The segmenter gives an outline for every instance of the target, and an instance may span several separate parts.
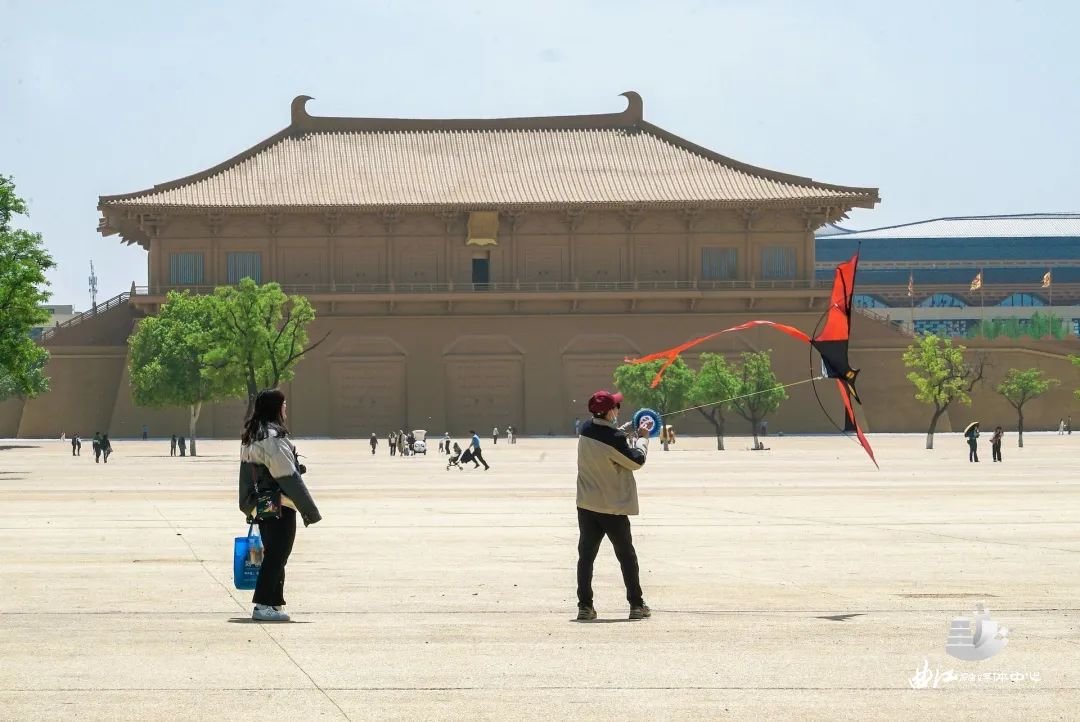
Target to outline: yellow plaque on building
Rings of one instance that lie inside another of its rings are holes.
[[[465,245],[484,246],[497,245],[497,237],[499,221],[497,211],[475,211],[469,213],[467,241]]]

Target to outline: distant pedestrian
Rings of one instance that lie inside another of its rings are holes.
[[[480,438],[474,429],[469,432],[472,436],[471,445],[471,449],[473,456],[474,468],[478,468],[481,462],[487,471],[490,467],[483,457],[480,445]]]
[[[448,431],[446,431],[442,443],[448,456],[452,455],[452,448],[451,446],[452,442],[451,437]]]
[[[95,463],[100,463],[101,449],[101,436],[100,432],[95,432],[92,442],[95,459]]]
[[[177,436],[174,434],[172,434],[170,444],[170,456],[176,456],[177,448]]]
[[[977,441],[979,434],[979,424],[976,422],[967,427],[964,434],[969,447],[969,462],[974,463],[979,462],[977,451]]]
[[[516,429],[512,426],[508,426],[506,431],[508,443],[512,445],[516,443]]]
[[[1003,430],[1001,426],[997,426],[993,434],[991,439],[993,462],[1002,462],[1002,457],[1001,450],[1003,435]]]
[[[1066,423],[1066,433],[1071,436],[1071,415],[1067,418]]]
[[[397,447],[397,440],[395,432],[391,431],[388,435],[387,439],[388,443],[390,456],[395,456]]]
[[[186,457],[186,440],[184,436],[180,436],[178,440],[178,445],[179,453],[180,457]]]
[[[148,427],[145,423],[142,426],[142,438],[144,441],[148,439]]]
[[[72,455],[75,456],[81,455],[81,439],[77,433],[71,437],[72,451]]]
[[[1064,435],[1065,433],[1065,421],[1066,420],[1062,419],[1059,421],[1058,434],[1059,435]]]
[[[109,438],[108,434],[103,434],[100,445],[104,463],[108,464],[108,459],[113,450]]]
[[[493,428],[492,433],[493,441],[493,445],[496,444],[499,437],[499,430],[497,426]]]
[[[405,455],[406,447],[406,436],[404,430],[399,429],[397,433],[397,447],[398,455],[403,457]]]
[[[371,449],[371,454],[375,455],[378,443],[378,439],[375,433],[373,431],[370,437],[370,441],[369,441]]]

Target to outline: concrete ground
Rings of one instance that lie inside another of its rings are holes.
[[[969,464],[960,434],[947,434],[928,452],[921,436],[873,436],[882,470],[876,471],[855,443],[838,436],[769,438],[769,452],[750,452],[747,439],[729,439],[727,452],[712,451],[714,440],[684,438],[666,455],[657,444],[639,478],[642,512],[633,525],[652,620],[629,623],[617,563],[606,543],[597,564],[597,623],[575,623],[574,440],[536,439],[485,447],[492,470],[446,471],[437,454],[407,459],[370,455],[366,441],[297,441],[325,521],[299,532],[286,587],[292,624],[261,625],[250,622],[250,595],[231,586],[231,539],[247,530],[235,505],[237,442],[200,442],[200,458],[168,458],[166,441],[117,441],[110,464],[94,465],[88,442],[77,460],[63,442],[0,441],[0,530],[5,592],[0,598],[0,720],[726,719],[869,720],[875,719],[1076,720],[1080,703],[1080,478],[1080,435],[1029,434],[1024,450],[1009,436],[1004,462]],[[1010,633],[1005,651],[983,662],[962,662],[944,654],[948,622],[983,600]],[[922,668],[930,688],[911,687]]]

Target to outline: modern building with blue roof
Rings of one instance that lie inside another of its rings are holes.
[[[1048,213],[1016,215],[949,217],[856,232],[833,224],[822,227],[816,234],[816,276],[824,282],[830,278],[836,265],[861,249],[856,303],[865,308],[910,309],[909,321],[916,331],[963,332],[972,324],[989,317],[1023,317],[1043,306],[1061,306],[1053,312],[1069,321],[1074,333],[1080,329],[1076,304],[1080,302],[1080,213]],[[981,287],[971,287],[980,273]],[[936,309],[952,309],[953,313],[938,313]]]

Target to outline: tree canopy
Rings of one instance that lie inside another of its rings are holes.
[[[986,362],[981,357],[972,365],[965,360],[966,347],[959,345],[954,346],[951,339],[944,339],[929,333],[915,340],[903,354],[904,365],[913,370],[906,376],[916,389],[915,397],[918,401],[933,406],[933,411],[927,433],[926,448],[933,449],[933,436],[939,419],[954,402],[970,406],[971,402],[970,394],[975,385],[983,379]]]
[[[237,365],[215,366],[210,360],[214,342],[214,314],[215,298],[171,291],[157,315],[142,320],[130,340],[130,378],[135,403],[143,407],[184,406],[189,408],[189,435],[191,456],[197,455],[196,426],[203,404],[231,398],[244,398],[245,387]]]
[[[701,356],[701,366],[695,375],[689,396],[690,403],[696,405],[706,405],[696,410],[712,424],[716,435],[718,450],[724,450],[725,413],[731,406],[731,398],[736,396],[741,382],[736,368],[729,364],[723,355],[705,352]]]
[[[45,272],[56,265],[44,247],[41,234],[11,227],[13,216],[27,214],[26,204],[16,193],[12,178],[0,176],[0,399],[15,395],[31,397],[48,390],[48,380],[43,371],[49,354],[30,337],[31,328],[47,323],[50,314],[40,307],[49,297]]]
[[[779,383],[771,366],[770,351],[758,351],[741,353],[741,365],[734,371],[738,382],[731,404],[734,410],[751,424],[755,448],[759,447],[758,433],[761,422],[770,414],[776,411],[784,400],[788,398],[787,392]]]
[[[680,357],[665,372],[657,388],[651,388],[652,380],[665,361],[660,360],[639,364],[624,364],[617,367],[614,373],[614,382],[618,391],[622,393],[629,404],[641,408],[651,408],[663,415],[680,409],[685,404],[694,381],[694,373]]]
[[[1053,386],[1060,383],[1057,379],[1045,378],[1043,369],[1031,368],[1022,370],[1010,368],[1001,382],[997,385],[996,390],[1003,397],[1016,409],[1018,416],[1018,446],[1023,447],[1023,438],[1024,424],[1023,407],[1027,402],[1044,394]]]
[[[259,389],[274,387],[293,378],[296,365],[306,353],[323,342],[327,336],[308,346],[307,326],[315,319],[315,310],[305,296],[287,296],[277,283],[258,284],[246,277],[236,286],[218,287],[213,294],[213,344],[206,358],[212,368],[211,374],[220,374],[230,378],[239,373],[248,401],[248,415]]]

